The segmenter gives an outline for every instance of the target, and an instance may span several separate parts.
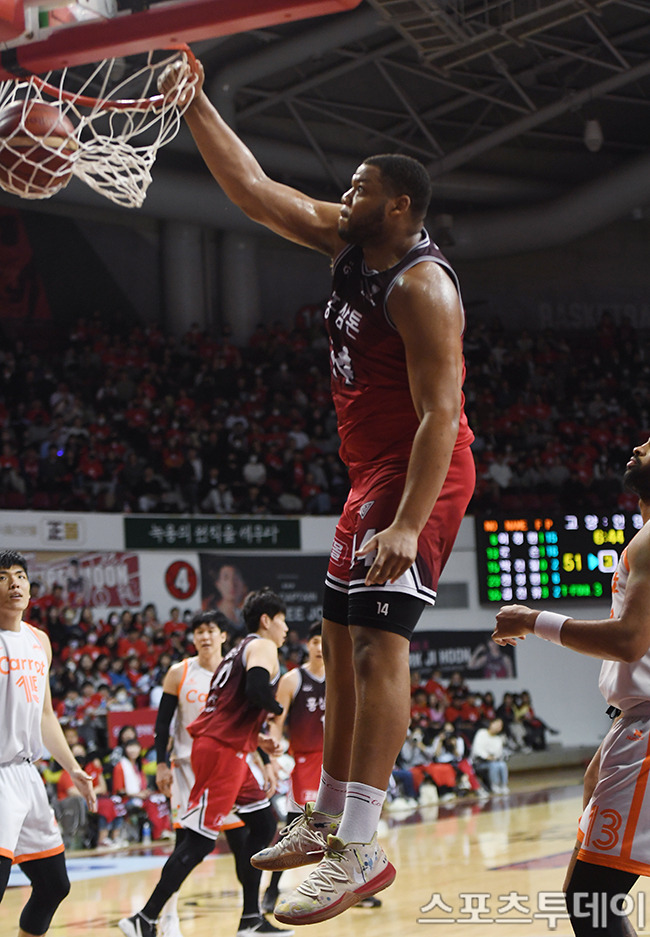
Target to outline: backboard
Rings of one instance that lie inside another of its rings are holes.
[[[64,0],[0,0],[0,81],[19,76],[25,72],[41,74],[50,70],[96,62],[114,56],[125,56],[293,21],[353,9],[361,0],[79,0],[69,3]]]

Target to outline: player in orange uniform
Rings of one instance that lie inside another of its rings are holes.
[[[48,635],[23,621],[22,617],[29,604],[30,588],[25,558],[17,551],[0,551],[0,716],[2,727],[0,735],[0,902],[4,895],[13,863],[18,863],[32,885],[31,894],[20,916],[18,937],[42,936],[48,931],[54,912],[71,889],[65,865],[63,841],[35,762],[43,756],[44,746],[68,774],[92,811],[97,807],[92,778],[79,765],[68,744],[53,709],[49,684],[49,671],[52,653]]]
[[[155,937],[157,920],[164,906],[196,865],[214,849],[214,842],[243,791],[245,801],[250,770],[245,756],[257,748],[259,732],[268,712],[281,713],[281,708],[275,700],[275,689],[279,676],[278,648],[283,644],[286,636],[285,606],[280,597],[267,589],[248,594],[242,612],[249,635],[224,657],[213,675],[203,710],[186,728],[192,738],[191,765],[194,781],[181,822],[183,834],[162,871],[160,881],[142,910],[134,915],[120,920],[119,927],[129,937]],[[239,923],[239,937],[278,933],[278,929],[257,914]]]
[[[322,774],[314,811],[302,819],[307,831],[303,864],[319,863],[304,882],[276,905],[275,918],[290,923],[313,923],[330,918],[391,884],[396,873],[377,840],[377,828],[392,769],[407,732],[410,712],[409,639],[426,604],[434,604],[438,581],[474,489],[475,471],[470,447],[473,437],[464,413],[462,337],[465,323],[457,276],[423,227],[431,195],[431,181],[422,163],[402,155],[373,155],[360,164],[340,202],[324,202],[269,178],[249,150],[221,118],[201,88],[183,115],[206,163],[225,194],[251,218],[291,241],[321,252],[332,260],[333,284],[325,316],[330,345],[331,386],[341,441],[341,457],[347,466],[352,487],[336,531],[325,585],[323,639],[327,680],[327,703]],[[176,77],[173,66],[161,78],[162,93],[173,90]],[[295,855],[295,845],[288,835],[283,844]],[[291,833],[301,839],[300,826]]]
[[[579,824],[578,841],[566,877],[567,908],[576,937],[629,937],[635,933],[627,916],[629,912],[628,894],[640,874],[650,876],[650,794],[648,784],[650,717],[650,439],[634,449],[623,479],[627,488],[638,495],[643,525],[623,551],[612,581],[612,605],[609,619],[593,621],[577,620],[555,612],[539,611],[517,605],[503,607],[498,614],[494,639],[501,644],[513,644],[531,634],[603,660],[598,685],[606,700],[619,714],[590,765],[585,780],[585,806]]]

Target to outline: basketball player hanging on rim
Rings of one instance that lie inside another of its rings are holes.
[[[7,887],[12,864],[17,862],[32,884],[31,895],[20,916],[18,937],[42,936],[47,932],[55,911],[70,889],[65,863],[63,841],[35,762],[43,756],[44,746],[70,776],[92,812],[97,808],[92,778],[82,770],[69,747],[53,709],[49,685],[49,669],[52,655],[50,641],[45,633],[25,623],[22,618],[29,603],[30,589],[25,558],[16,551],[1,551],[0,556],[0,719],[2,726],[0,737],[0,902]]]
[[[227,126],[201,88],[184,116],[207,166],[228,197],[250,217],[285,238],[331,257],[334,287],[324,315],[330,343],[331,381],[343,457],[352,486],[336,531],[326,579],[323,636],[327,681],[323,770],[315,806],[283,841],[289,850],[303,849],[304,864],[318,863],[304,882],[276,905],[275,918],[286,923],[313,923],[330,918],[391,884],[396,873],[377,841],[376,832],[389,778],[409,724],[409,639],[425,605],[435,603],[437,584],[474,488],[475,470],[469,444],[474,440],[463,410],[463,310],[456,275],[422,226],[432,192],[429,177],[420,162],[404,156],[374,156],[360,164],[339,203],[319,201],[268,178],[250,151]],[[161,76],[160,90],[168,90],[172,75]]]

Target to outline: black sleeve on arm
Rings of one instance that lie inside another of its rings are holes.
[[[283,713],[283,708],[276,700],[270,685],[270,676],[269,671],[258,665],[247,670],[245,689],[246,696],[251,703],[263,710],[279,715]]]
[[[155,744],[156,758],[158,763],[166,763],[168,758],[168,746],[171,722],[178,704],[178,696],[164,692],[162,695],[157,715],[155,726]]]

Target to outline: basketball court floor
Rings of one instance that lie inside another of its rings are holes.
[[[512,775],[511,793],[480,803],[464,801],[452,805],[426,807],[410,814],[387,814],[381,839],[399,874],[394,884],[381,895],[383,906],[376,910],[354,908],[330,921],[296,930],[306,937],[411,937],[453,933],[459,937],[544,937],[567,937],[572,933],[560,894],[564,872],[575,838],[576,825],[581,807],[581,770],[577,768]],[[53,937],[119,937],[116,920],[142,907],[170,850],[168,846],[120,853],[68,855],[72,892],[56,914],[50,933]],[[179,906],[184,937],[235,937],[241,910],[240,893],[230,854],[210,855],[183,885]],[[0,917],[0,937],[15,937],[19,910],[27,897],[19,870],[14,868]],[[630,919],[639,934],[650,934],[650,900],[645,879],[640,879],[632,894]],[[305,873],[300,869],[285,873],[281,887],[286,890],[299,882]]]

